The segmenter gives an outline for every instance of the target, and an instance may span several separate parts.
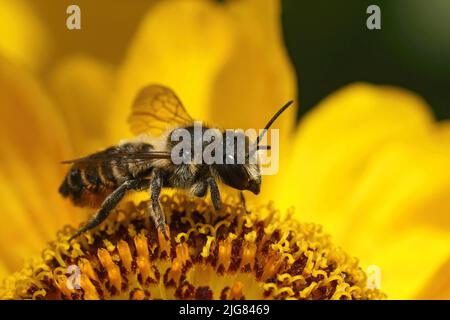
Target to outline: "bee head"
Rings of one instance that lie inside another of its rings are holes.
[[[231,130],[224,134],[229,134],[229,136],[223,138],[226,142],[224,146],[223,155],[224,156],[222,164],[216,164],[215,168],[222,182],[231,187],[240,190],[248,190],[256,194],[260,193],[261,179],[261,174],[259,164],[255,156],[250,157],[250,150],[251,144],[248,137],[244,133],[242,130]]]
[[[225,142],[223,151],[224,159],[223,164],[217,164],[215,169],[223,182],[230,187],[240,190],[249,190],[255,194],[259,194],[261,185],[261,173],[257,151],[264,149],[270,149],[270,146],[260,146],[261,140],[273,123],[294,101],[289,101],[275,113],[273,117],[268,122],[254,143],[249,143],[249,137],[245,135],[242,130],[227,130],[222,138]]]
[[[240,190],[247,190],[252,192],[255,194],[259,194],[261,185],[261,178],[260,169],[258,164],[222,164],[216,166],[216,170],[221,179],[223,183],[233,188]]]

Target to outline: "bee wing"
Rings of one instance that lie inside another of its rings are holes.
[[[166,87],[158,85],[150,85],[143,88],[136,97],[132,107],[132,112],[128,120],[131,130],[135,135],[148,134],[155,137],[159,136],[170,127],[178,127],[190,124],[194,121],[184,107],[179,99],[172,90]]]
[[[138,163],[147,162],[153,160],[167,159],[171,159],[171,155],[169,152],[155,151],[151,151],[149,152],[137,152],[133,153],[123,152],[115,152],[114,154],[106,153],[99,153],[84,157],[70,160],[62,161],[63,164],[74,164],[81,165],[94,164],[111,163],[112,161],[116,161],[120,163]]]

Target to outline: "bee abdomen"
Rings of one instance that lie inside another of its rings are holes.
[[[74,199],[75,199],[79,198],[83,188],[84,187],[83,182],[81,176],[81,171],[78,169],[70,169],[59,189],[59,192],[65,197],[70,197]]]
[[[101,172],[92,168],[87,169],[71,168],[65,178],[59,189],[59,191],[63,196],[71,199],[74,204],[82,206],[89,205],[98,206],[111,191],[115,189],[116,185],[115,181],[112,181],[108,178]]]
[[[153,150],[153,146],[145,143],[126,143],[122,145],[109,148],[91,155],[87,159],[74,162],[58,191],[65,197],[69,197],[76,205],[84,206],[89,205],[97,206],[114,190],[125,181],[146,175],[151,171],[151,164],[137,161],[127,161],[126,153],[133,154],[141,152],[147,152]],[[102,159],[104,161],[94,161]]]

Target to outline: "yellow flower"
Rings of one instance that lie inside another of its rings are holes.
[[[324,234],[319,226],[309,223],[301,224],[289,214],[281,221],[278,212],[271,205],[258,208],[247,215],[238,199],[226,199],[222,210],[218,213],[205,200],[189,199],[182,195],[161,197],[171,236],[169,240],[149,222],[147,210],[149,203],[144,201],[137,206],[128,202],[100,228],[93,232],[88,232],[69,244],[67,240],[75,230],[71,227],[64,229],[43,253],[42,258],[32,262],[9,280],[0,297],[12,299],[102,299],[253,299],[377,299],[385,297],[378,289],[368,288],[366,275],[358,265],[358,261],[331,244],[328,236]]]
[[[421,98],[408,91],[386,86],[378,86],[359,83],[343,88],[321,102],[300,124],[292,146],[294,160],[280,179],[278,190],[274,197],[281,206],[294,205],[302,220],[313,220],[325,225],[339,244],[360,258],[364,266],[374,264],[381,268],[382,276],[382,287],[390,298],[450,298],[450,294],[439,281],[446,281],[448,288],[448,275],[443,267],[450,257],[450,233],[449,204],[447,200],[450,195],[450,145],[448,124],[435,122],[428,106]],[[423,290],[432,281],[443,290],[429,294]],[[284,192],[295,188],[296,192]]]
[[[0,40],[0,54],[32,71],[38,71],[48,58],[49,51],[51,42],[44,24],[38,18],[36,14],[24,0],[0,0]]]
[[[65,224],[75,225],[86,218],[86,214],[74,214],[74,208],[59,198],[56,191],[64,170],[57,161],[113,144],[130,135],[125,121],[133,97],[142,86],[152,82],[162,83],[174,89],[193,116],[226,128],[260,128],[280,105],[296,96],[294,74],[283,45],[280,24],[280,5],[278,0],[255,0],[227,1],[221,4],[211,1],[159,1],[143,18],[120,67],[111,66],[83,56],[70,57],[55,67],[50,77],[49,90],[60,108],[56,109],[36,80],[6,63],[1,64],[0,75],[2,112],[0,129],[7,142],[3,145],[0,172],[1,225],[0,240],[0,269],[5,274],[19,269],[21,259],[36,256]],[[335,243],[360,259],[363,269],[375,264],[381,271],[381,288],[391,298],[448,298],[450,221],[449,217],[450,175],[447,169],[450,163],[450,125],[436,123],[424,101],[412,93],[396,88],[363,84],[354,84],[340,90],[324,100],[305,117],[294,131],[294,107],[274,125],[281,130],[280,174],[263,178],[262,194],[249,202],[274,200],[283,210],[292,205],[297,208],[292,220],[320,222],[333,237]],[[83,246],[108,272],[108,249],[119,250],[119,241],[110,241],[100,253]],[[57,243],[66,248],[62,233],[49,249],[54,253]],[[137,290],[133,295],[146,298],[146,292]],[[128,238],[127,244],[131,251],[137,245]],[[126,281],[108,274],[108,281]],[[362,278],[360,271],[355,267],[350,271]],[[296,231],[301,235],[305,229],[299,226]],[[35,270],[32,264],[22,272]],[[115,223],[113,218],[101,228]],[[341,266],[348,266],[348,256]]]
[[[1,123],[0,130],[2,138],[0,168],[0,223],[1,227],[0,238],[2,249],[0,253],[0,270],[3,275],[17,269],[21,265],[24,258],[37,254],[49,239],[53,238],[56,230],[66,223],[76,223],[83,220],[73,214],[72,206],[62,200],[53,190],[57,190],[61,177],[64,173],[64,169],[58,163],[58,158],[70,156],[69,140],[63,123],[54,106],[43,92],[41,87],[29,76],[0,59],[0,99],[2,106],[0,110]]]

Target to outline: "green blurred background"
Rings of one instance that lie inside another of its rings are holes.
[[[298,0],[283,0],[283,26],[287,48],[296,69],[298,77],[300,109],[300,116],[331,92],[348,83],[358,81],[397,85],[410,89],[424,97],[433,108],[438,119],[450,118],[450,0],[386,0],[382,1],[354,0],[339,1],[329,0],[302,1]],[[148,0],[119,1],[101,0],[80,0],[76,1],[60,0],[29,1],[48,24],[55,41],[59,46],[57,51],[53,53],[51,60],[60,58],[67,54],[82,51],[115,65],[122,59],[129,40],[136,29],[142,15],[154,1]],[[74,3],[78,4],[82,9],[82,32],[72,32],[60,26],[64,25],[66,16],[60,12],[65,12],[67,6]],[[366,25],[366,8],[371,4],[379,5],[381,9],[382,30],[367,30]],[[100,41],[105,45],[86,48],[86,44]]]
[[[322,98],[340,86],[356,80],[362,80],[377,83],[398,85],[412,90],[424,97],[433,108],[438,119],[450,118],[450,0],[396,0],[374,1],[363,0],[351,1],[327,1],[323,0],[309,1],[283,0],[284,10],[283,21],[287,45],[299,77],[299,97],[302,105],[301,112],[313,106]],[[366,9],[371,4],[377,4],[381,10],[381,30],[367,30],[366,25]]]

